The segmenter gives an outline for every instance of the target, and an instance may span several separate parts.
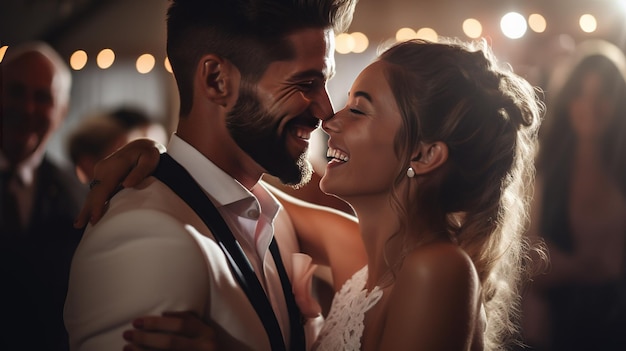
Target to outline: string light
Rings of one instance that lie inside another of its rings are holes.
[[[114,63],[115,59],[115,55],[112,49],[104,49],[100,51],[100,52],[97,56],[96,61],[98,66],[102,69],[106,69],[108,68]]]
[[[469,38],[473,38],[474,39],[479,38],[482,34],[482,26],[480,22],[476,19],[472,18],[469,18],[464,21],[462,26],[463,30],[463,31]]]
[[[516,12],[509,12],[503,16],[500,23],[503,34],[507,37],[511,39],[518,39],[522,37],[526,33],[527,27],[527,23],[525,18],[520,14]]]
[[[402,28],[397,31],[395,37],[398,42],[409,40],[418,38],[417,37],[417,35],[416,31],[411,28],[410,28],[404,27],[406,28]]]
[[[155,59],[153,55],[147,53],[138,57],[138,58],[136,62],[136,68],[139,73],[144,74],[148,73],[154,68],[155,64]]]
[[[0,47],[0,63],[1,63],[8,48],[8,46],[4,46]]]
[[[516,39],[523,37],[528,28],[537,33],[545,33],[547,26],[547,20],[540,14],[534,13],[529,16],[527,21],[520,13],[510,12],[501,17],[500,29],[507,38]],[[369,46],[369,39],[364,33],[360,32],[342,33],[336,36],[336,52],[342,54],[365,52]],[[399,28],[395,35],[396,41],[404,41],[418,38],[434,42],[438,42],[438,34],[435,29],[426,27],[416,31],[410,27]],[[480,38],[483,34],[483,28],[481,22],[475,18],[466,18],[462,24],[462,29],[465,35],[473,39]],[[147,74],[155,68],[155,56],[146,53],[140,56],[136,62],[137,71],[142,74]],[[112,66],[115,60],[115,54],[112,49],[108,48],[99,52],[96,58],[97,65],[102,69],[106,69]],[[88,62],[88,54],[83,50],[76,50],[69,59],[70,66],[75,70],[82,70]],[[579,19],[579,25],[582,31],[589,33],[596,31],[598,24],[596,18],[589,14],[584,14]],[[162,65],[167,72],[172,73],[172,68],[169,60],[166,56]],[[9,46],[1,46],[0,51],[0,61],[1,63]]]
[[[369,41],[367,37],[364,33],[359,32],[355,32],[350,34],[354,40],[355,45],[352,51],[352,52],[357,53],[361,53],[365,51],[368,47],[369,45]]]
[[[338,35],[337,35],[335,39],[336,51],[337,52],[341,54],[347,54],[351,52],[353,50],[355,46],[355,42],[354,38],[347,33],[342,33]]]
[[[70,60],[70,67],[75,70],[80,70],[84,68],[88,60],[88,58],[87,53],[83,50],[77,50],[71,55]]]
[[[434,29],[426,27],[419,29],[416,33],[416,37],[420,39],[427,40],[433,42],[437,42],[438,40],[438,35],[437,33]]]
[[[168,73],[173,73],[173,70],[170,62],[168,57],[166,57],[164,61],[164,67]]]
[[[597,28],[597,22],[594,16],[589,14],[585,14],[580,17],[579,22],[580,27],[584,32],[589,33],[594,32]]]
[[[546,20],[542,15],[538,14],[531,14],[529,17],[528,22],[529,26],[534,32],[538,33],[542,33],[546,30],[547,24]]]

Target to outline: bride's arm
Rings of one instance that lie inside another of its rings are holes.
[[[303,252],[308,254],[319,264],[330,266],[333,270],[334,288],[339,289],[345,280],[366,264],[366,258],[357,222],[355,218],[340,211],[307,203],[268,185],[285,207],[294,224]],[[157,167],[160,153],[166,148],[155,141],[148,139],[138,139],[127,144],[96,164],[93,185],[75,222],[75,227],[82,228],[89,222],[94,223],[100,219],[105,211],[107,202],[117,190],[124,187],[132,187],[150,175]]]
[[[334,288],[337,292],[346,280],[350,278],[354,273],[368,263],[361,237],[358,223],[355,217],[338,210],[309,203],[289,195],[276,188],[265,184],[280,201],[289,215],[294,226],[302,252],[312,257],[315,263],[330,266],[332,271]]]
[[[107,202],[119,188],[132,187],[150,175],[157,168],[160,153],[165,151],[164,146],[151,139],[137,139],[127,144],[96,164],[94,171],[94,178],[89,185],[91,189],[73,225],[77,228],[83,228],[88,222],[95,223],[103,216]]]

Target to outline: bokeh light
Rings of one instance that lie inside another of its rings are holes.
[[[597,28],[597,23],[596,19],[593,15],[589,14],[585,14],[580,17],[579,22],[580,27],[583,31],[587,33],[591,33],[595,31]]]
[[[354,48],[355,46],[355,41],[353,37],[347,33],[342,33],[338,35],[337,35],[335,39],[336,52],[340,53],[341,54],[347,54],[351,52]]]
[[[474,39],[479,38],[482,34],[482,27],[481,23],[477,20],[473,18],[469,18],[464,21],[462,26],[463,30],[463,31],[469,38],[473,38]]]
[[[400,29],[396,32],[396,41],[398,41],[399,42],[417,38],[417,35],[416,31],[410,28],[405,27]]]
[[[355,32],[351,34],[351,35],[354,40],[355,44],[353,50],[351,50],[355,53],[361,53],[365,51],[368,47],[369,45],[369,41],[367,37],[364,33],[359,32]]]
[[[147,54],[140,55],[136,62],[136,68],[139,73],[144,74],[148,73],[154,68],[155,64],[155,59],[153,55],[145,53]]]
[[[516,12],[509,12],[502,17],[500,24],[503,34],[507,37],[511,39],[518,39],[524,36],[526,32],[527,28],[527,23],[525,18],[520,14]]]
[[[77,50],[71,55],[70,60],[70,64],[71,68],[78,71],[84,68],[88,60],[88,56],[86,52],[83,50]]]
[[[528,24],[531,29],[532,30],[537,33],[542,33],[546,30],[547,26],[547,24],[546,20],[542,15],[538,14],[531,14],[528,20]]]
[[[172,67],[168,57],[166,57],[164,61],[164,66],[167,72],[168,71],[169,73],[173,73]]]
[[[416,36],[417,38],[427,40],[433,42],[437,42],[438,40],[438,35],[437,33],[434,29],[426,27],[422,28],[417,31]]]
[[[115,55],[113,51],[114,50],[108,49],[102,49],[97,56],[96,61],[98,66],[102,69],[106,69],[108,68],[114,63],[115,59]]]
[[[3,46],[1,47],[0,48],[0,61],[1,63],[3,59],[8,48],[8,46]]]

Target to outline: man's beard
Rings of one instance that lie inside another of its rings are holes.
[[[288,153],[286,142],[287,134],[286,130],[280,135],[276,134],[280,120],[264,110],[258,98],[244,88],[240,90],[240,95],[235,105],[226,117],[226,125],[232,137],[239,147],[243,150],[269,174],[279,178],[282,183],[293,186],[297,188],[305,184],[310,180],[312,173],[312,167],[306,156],[306,152],[295,159]]]

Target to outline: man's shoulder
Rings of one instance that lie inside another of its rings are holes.
[[[164,184],[153,177],[149,177],[135,187],[123,189],[113,196],[105,213],[99,223],[104,223],[117,221],[121,218],[127,218],[132,217],[139,222],[156,220],[158,218],[176,220],[185,220],[194,215],[193,211],[180,197]]]
[[[96,224],[87,226],[77,252],[81,255],[106,251],[113,248],[117,251],[131,253],[137,250],[141,251],[144,255],[157,255],[162,252],[184,252],[198,249],[198,238],[207,238],[204,227],[200,227],[202,223],[188,206],[174,193],[162,183],[151,177],[143,181],[138,188],[123,189],[112,198],[108,208],[103,216]]]
[[[155,238],[161,236],[170,238],[179,237],[189,238],[189,227],[194,228],[193,232],[207,238],[211,237],[209,230],[192,208],[187,205],[183,199],[163,183],[153,177],[149,177],[135,187],[121,190],[111,199],[107,209],[102,218],[93,226],[89,226],[85,232],[85,236],[89,236],[93,233],[105,233],[110,238],[116,236],[125,241],[145,237]]]

